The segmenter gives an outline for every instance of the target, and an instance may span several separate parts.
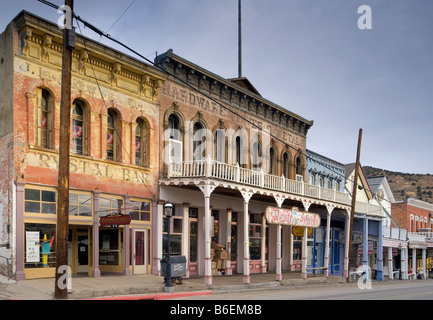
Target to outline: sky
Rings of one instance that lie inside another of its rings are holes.
[[[307,135],[307,149],[344,164],[356,162],[356,157],[359,129],[363,130],[361,149],[361,164],[398,172],[433,174],[433,0],[242,0],[242,75],[250,81],[263,97],[315,123]],[[224,78],[238,77],[238,0],[93,0],[75,0],[75,13],[82,18],[153,61],[156,55],[173,48],[174,53]],[[62,16],[57,11],[35,0],[15,0],[11,2],[1,0],[0,31],[23,9],[55,22]],[[118,45],[97,35],[81,26],[84,35],[118,49]],[[365,4],[371,8],[371,14],[358,9]],[[50,0],[57,5],[63,4],[64,0]],[[359,28],[371,22],[371,28]]]

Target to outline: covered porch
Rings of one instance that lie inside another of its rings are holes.
[[[348,195],[316,186],[251,170],[207,160],[181,163],[169,165],[168,177],[160,180],[160,201],[158,205],[158,213],[156,255],[154,259],[154,274],[159,274],[160,262],[164,254],[163,205],[167,200],[175,205],[175,218],[179,222],[172,222],[171,230],[177,235],[178,246],[175,253],[185,256],[187,260],[187,276],[204,276],[205,284],[212,284],[215,273],[212,262],[212,242],[216,242],[225,247],[228,256],[224,263],[224,275],[243,274],[243,282],[247,284],[251,282],[251,274],[273,272],[276,280],[281,282],[283,271],[298,271],[301,278],[307,278],[307,274],[320,269],[327,277],[330,258],[331,221],[334,217],[343,223],[345,231],[349,229],[350,221],[350,208]],[[300,260],[295,260],[293,253],[293,227],[289,225],[269,224],[264,213],[268,207],[284,208],[289,209],[296,207],[300,211],[314,213],[320,216],[325,233],[324,250],[322,265],[308,266],[307,261],[307,236],[302,236],[302,247]],[[348,274],[348,248],[344,245],[344,274]],[[345,232],[345,244],[350,233]]]

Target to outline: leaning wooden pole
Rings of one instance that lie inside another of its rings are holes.
[[[355,168],[355,175],[353,183],[352,199],[351,208],[350,224],[349,247],[349,257],[348,255],[349,260],[348,269],[349,269],[347,273],[348,277],[349,280],[350,278],[350,258],[352,254],[352,247],[353,229],[354,219],[356,204],[356,200],[358,181],[359,172],[360,164],[360,160],[361,146],[362,136],[363,130],[361,129],[360,128],[359,133],[357,151],[356,161]]]
[[[71,79],[72,51],[70,39],[73,35],[72,22],[73,0],[65,0],[65,5],[71,9],[71,15],[69,20],[70,26],[66,22],[63,34],[62,80],[61,95],[60,118],[60,137],[59,160],[58,185],[57,214],[56,243],[56,274],[55,291],[54,295],[56,299],[67,299],[68,295],[67,290],[67,284],[69,275],[68,271],[68,251],[69,213],[69,172],[70,143],[71,101]]]

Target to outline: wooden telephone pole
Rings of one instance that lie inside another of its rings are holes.
[[[72,28],[73,10],[73,0],[65,0],[65,5],[71,9],[70,15],[70,19],[66,18],[65,28],[63,30],[63,46],[62,69],[61,108],[60,109],[60,137],[59,160],[58,185],[57,216],[56,241],[56,272],[55,293],[54,295],[56,299],[67,299],[67,286],[69,274],[68,271],[68,244],[69,222],[69,187],[70,141],[71,101],[71,77],[72,55],[75,40],[74,29]]]
[[[351,206],[350,228],[349,243],[349,253],[348,260],[349,258],[348,269],[348,279],[350,279],[350,258],[352,254],[352,248],[353,228],[355,211],[358,182],[360,159],[361,146],[362,136],[363,131],[361,128],[359,131],[357,154],[355,168],[355,175],[353,183],[352,201]]]

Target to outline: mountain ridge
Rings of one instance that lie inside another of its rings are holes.
[[[377,168],[370,166],[363,166],[364,172],[367,178],[371,177],[386,176],[388,182],[392,191],[396,201],[403,201],[409,198],[414,198],[433,204],[433,175],[429,174],[415,174],[398,172]]]

